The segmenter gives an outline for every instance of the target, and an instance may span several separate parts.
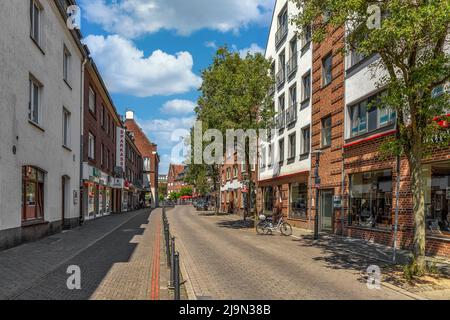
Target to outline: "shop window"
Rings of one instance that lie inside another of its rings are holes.
[[[426,183],[426,192],[425,196],[426,210],[426,223],[428,231],[433,234],[438,235],[442,234],[446,235],[450,235],[450,162],[446,162],[442,163],[436,163],[424,166],[424,176]]]
[[[307,188],[306,184],[294,183],[290,185],[290,218],[300,218],[305,219],[307,216]]]
[[[388,170],[383,171],[370,172],[359,174],[350,175],[350,225],[374,228],[382,228],[392,226],[392,173]]]
[[[24,166],[22,169],[22,220],[26,222],[27,221],[39,220],[44,218],[44,179],[45,173],[38,169],[30,166]]]
[[[268,188],[264,188],[264,211],[267,215],[268,214],[272,215],[273,211],[273,188],[271,187],[266,187]]]

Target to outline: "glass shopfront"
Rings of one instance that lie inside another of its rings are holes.
[[[434,235],[450,235],[450,162],[443,162],[430,164],[424,166],[424,174],[426,189],[425,195],[426,215],[426,220],[427,230]]]
[[[391,170],[369,172],[358,174],[350,175],[350,204],[349,225],[373,228],[386,228],[392,225],[392,188],[393,184]]]
[[[88,189],[87,198],[88,198],[87,201],[88,207],[87,218],[91,218],[95,217],[96,207],[96,191],[95,184],[93,183],[88,182],[87,185],[87,191]]]
[[[307,216],[307,185],[302,183],[294,183],[290,185],[290,210],[289,212],[290,218],[296,218],[305,219]]]
[[[264,213],[270,215],[274,214],[273,213],[273,192],[273,188],[271,187],[267,187],[263,189],[264,191]]]
[[[110,214],[112,210],[112,192],[111,188],[105,188],[106,190],[105,195],[106,193],[106,201],[105,214]]]

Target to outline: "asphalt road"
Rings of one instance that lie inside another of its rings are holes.
[[[198,299],[272,300],[287,299],[301,300],[332,299],[358,300],[381,299],[386,300],[410,299],[406,296],[382,286],[381,289],[369,289],[367,285],[366,269],[380,262],[343,252],[337,252],[331,248],[319,247],[310,242],[279,235],[267,236],[258,236],[252,228],[242,224],[235,216],[216,216],[197,212],[190,206],[180,206],[167,211],[172,233],[177,237],[177,246],[187,272],[192,294]]]

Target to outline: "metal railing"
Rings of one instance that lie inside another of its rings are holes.
[[[280,46],[278,45],[284,40],[287,35],[288,31],[288,26],[286,22],[285,24],[281,25],[278,29],[275,35],[275,42],[276,46]]]
[[[282,86],[285,82],[285,66],[283,66],[278,72],[276,75],[276,85],[278,88]]]
[[[179,254],[176,250],[175,243],[175,237],[170,235],[170,225],[167,218],[165,207],[163,207],[162,220],[163,220],[164,232],[165,244],[167,261],[167,265],[170,269],[169,289],[174,291],[174,300],[181,300],[181,286],[180,263]]]
[[[296,122],[297,120],[297,103],[294,103],[287,109],[286,114],[286,124],[287,126],[292,124]]]
[[[276,84],[272,84],[269,88],[268,94],[269,96],[273,96],[276,90],[275,85]]]
[[[287,63],[286,68],[287,72],[287,76],[289,77],[294,73],[297,71],[298,63],[298,55],[296,54],[294,54]]]
[[[283,110],[280,114],[275,117],[275,128],[279,130],[280,130],[284,129],[285,125],[285,113]]]

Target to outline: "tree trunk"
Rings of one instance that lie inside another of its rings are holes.
[[[425,214],[425,187],[423,174],[422,157],[422,146],[419,141],[413,145],[410,155],[409,153],[409,162],[411,173],[411,188],[413,195],[414,234],[413,253],[417,268],[417,273],[422,274],[426,269],[426,263],[425,259],[426,247],[426,237]]]

